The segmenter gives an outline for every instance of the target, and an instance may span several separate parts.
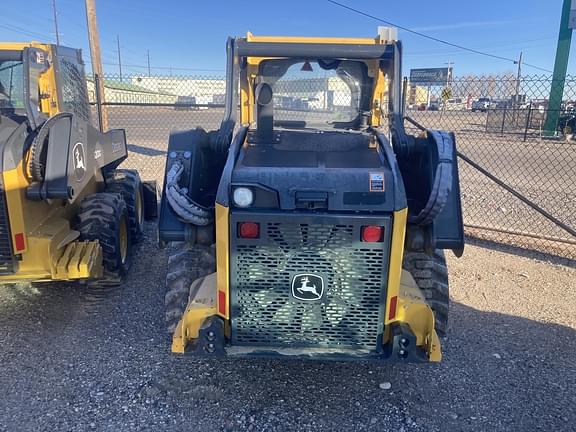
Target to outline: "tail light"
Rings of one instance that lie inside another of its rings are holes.
[[[369,225],[367,226],[363,226],[361,230],[361,237],[363,242],[383,242],[383,237],[384,229],[380,226]]]
[[[252,222],[242,222],[238,224],[238,235],[240,238],[255,239],[259,238],[260,231],[260,227],[258,223]]]

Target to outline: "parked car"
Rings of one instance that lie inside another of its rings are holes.
[[[558,122],[557,131],[561,134],[568,138],[572,137],[576,131],[576,109],[566,109],[566,110],[559,114]]]
[[[458,110],[466,110],[466,105],[465,100],[464,102],[462,98],[454,98],[446,100],[443,104],[441,109],[449,111]]]
[[[174,109],[177,110],[194,110],[199,108],[197,107],[196,106],[196,97],[192,96],[178,96],[178,97],[176,101]]]
[[[491,99],[486,97],[482,97],[472,103],[472,107],[471,108],[472,112],[480,111],[481,112],[485,112],[490,108],[491,104]]]

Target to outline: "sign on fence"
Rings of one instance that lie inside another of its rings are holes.
[[[424,69],[410,69],[410,83],[425,86],[446,85],[451,74],[453,68],[428,68]]]

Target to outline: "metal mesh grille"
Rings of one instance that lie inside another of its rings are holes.
[[[62,111],[71,112],[83,119],[85,121],[90,121],[91,114],[88,99],[87,87],[84,84],[84,72],[82,67],[74,63],[63,57],[59,58],[60,73],[59,77],[61,84]]]
[[[233,325],[235,329],[233,336],[233,343],[252,345],[349,347],[372,349],[376,348],[381,319],[382,292],[385,285],[384,269],[385,249],[353,247],[354,225],[330,225],[267,223],[264,227],[269,243],[265,245],[236,245],[233,261],[237,299]],[[303,302],[291,296],[291,285],[294,275],[302,273],[318,274],[324,277],[325,291],[323,298],[316,302]]]

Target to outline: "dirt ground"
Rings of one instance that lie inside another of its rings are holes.
[[[25,285],[0,287],[0,431],[130,431],[134,430],[271,431],[301,430],[442,431],[569,431],[576,425],[576,362],[576,270],[573,262],[548,261],[469,244],[460,260],[449,254],[451,293],[450,329],[443,345],[444,360],[438,365],[426,365],[260,360],[204,359],[177,356],[169,353],[169,342],[163,330],[163,281],[166,257],[156,249],[153,223],[148,225],[146,242],[140,246],[133,270],[124,288],[103,294],[71,287],[35,288]]]

